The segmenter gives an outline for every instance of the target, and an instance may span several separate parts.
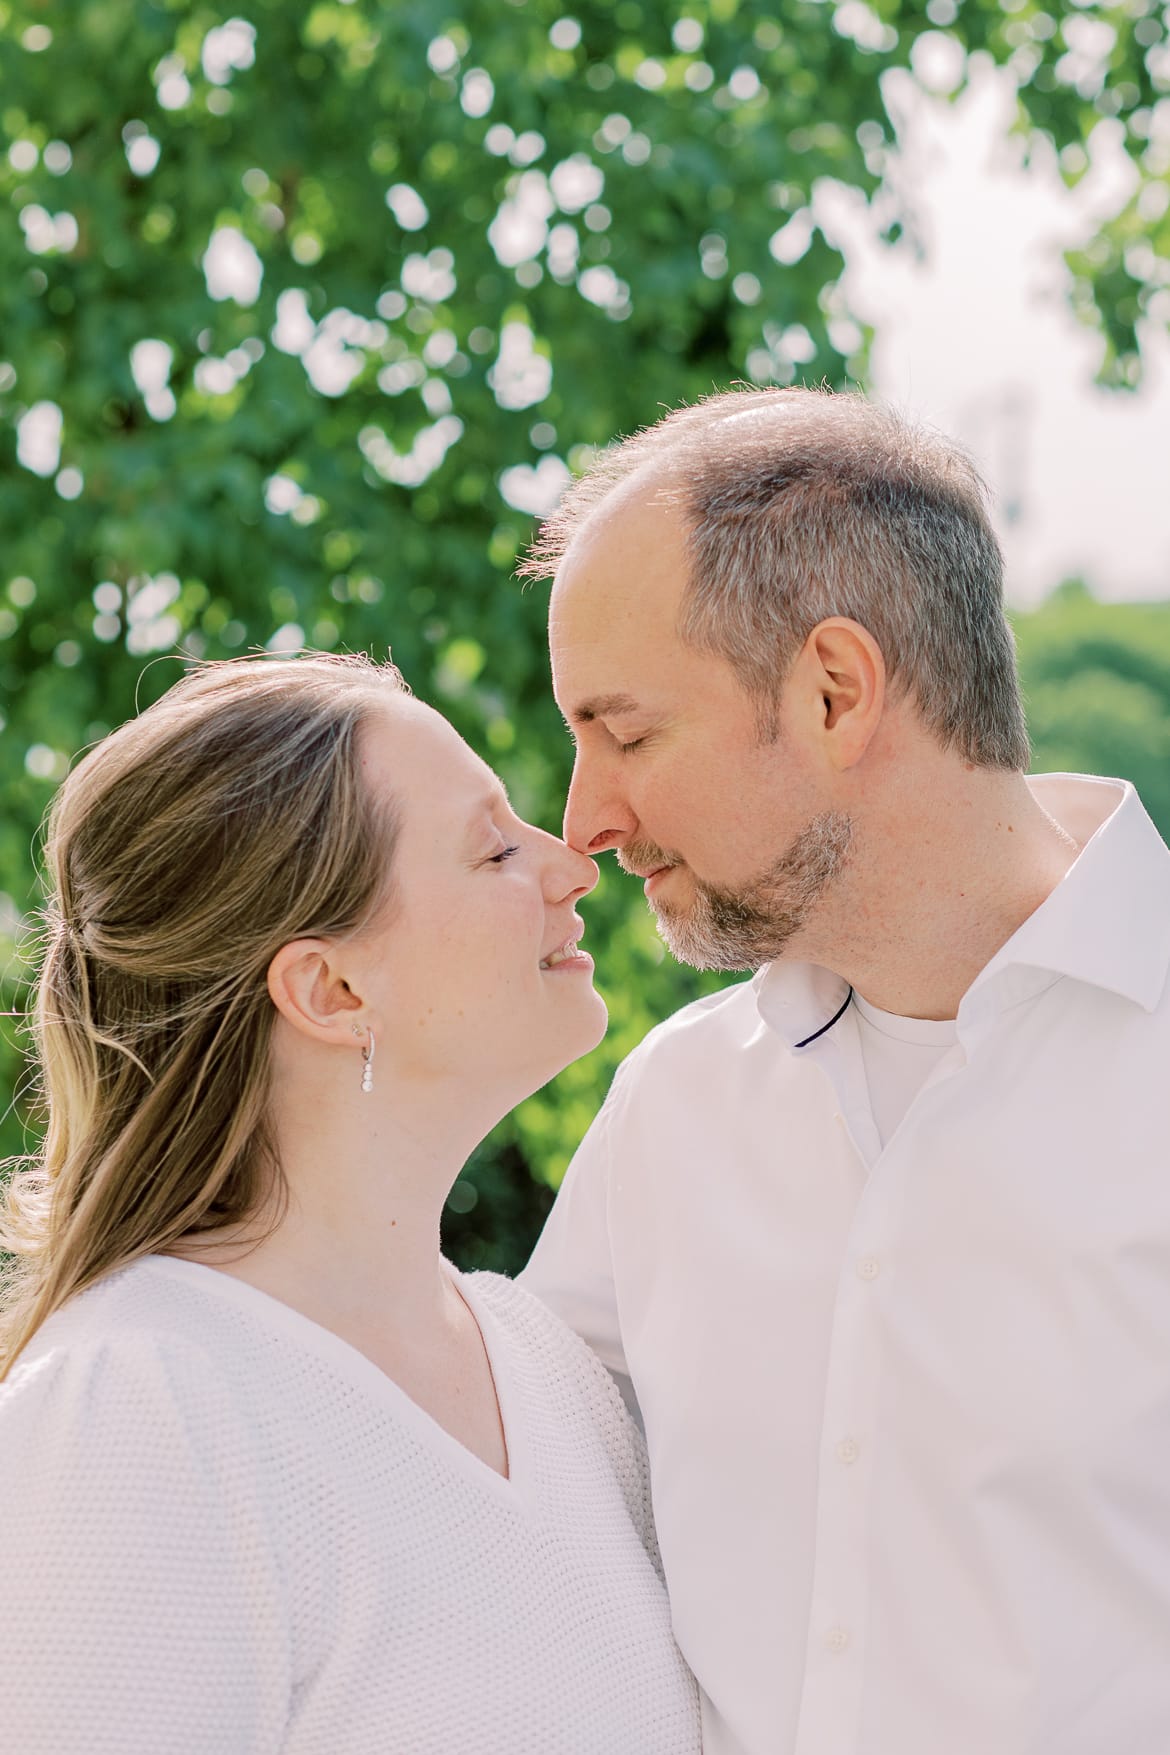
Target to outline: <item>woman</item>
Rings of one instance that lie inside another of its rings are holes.
[[[464,1158],[506,1111],[601,1038],[605,1021],[574,907],[596,882],[593,862],[515,817],[498,782],[441,717],[409,696],[392,666],[314,656],[202,667],[88,755],[60,790],[50,825],[51,908],[36,1020],[50,1122],[40,1162],[13,1181],[2,1239],[17,1260],[0,1331],[0,1634],[4,1745],[20,1755],[451,1755],[462,1748],[505,1755],[689,1755],[699,1747],[694,1688],[673,1642],[653,1545],[643,1454],[610,1380],[587,1349],[526,1293],[494,1275],[461,1276],[439,1253],[439,1214]]]

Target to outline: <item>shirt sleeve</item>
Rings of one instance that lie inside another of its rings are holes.
[[[613,1375],[630,1409],[637,1413],[623,1343],[612,1262],[608,1208],[612,1131],[620,1099],[621,1070],[602,1108],[574,1156],[529,1263],[520,1276],[520,1283],[550,1308],[589,1344]]]
[[[68,1755],[274,1755],[282,1748],[291,1691],[291,1659],[284,1595],[246,1419],[196,1348],[128,1334],[87,1347],[52,1348],[16,1364],[0,1391],[0,1717],[5,1748]]]

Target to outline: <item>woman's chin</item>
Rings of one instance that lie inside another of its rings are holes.
[[[604,1039],[608,1025],[608,1009],[601,995],[593,988],[587,1002],[580,1007],[580,1018],[574,1020],[572,1028],[566,1028],[564,1035],[565,1052],[558,1071],[593,1051]]]
[[[524,1095],[529,1095],[555,1078],[570,1065],[593,1052],[604,1039],[608,1025],[608,1013],[605,1001],[594,988],[589,997],[589,1003],[580,1005],[578,1016],[557,1031],[554,1040],[552,1031],[548,1031],[542,1044],[547,1054],[539,1081]]]
[[[603,1040],[607,1032],[609,1019],[607,1005],[601,995],[594,990],[594,998],[596,1002],[596,1007],[593,1027],[588,1045],[582,1050],[582,1054],[592,1052]]]
[[[590,1029],[582,1033],[589,1034],[588,1045],[580,1052],[587,1053],[600,1044],[606,1033],[609,1021],[607,1003],[595,987],[590,996],[592,1003],[589,1009],[592,1013]]]

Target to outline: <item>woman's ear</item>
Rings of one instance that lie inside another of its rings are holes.
[[[809,686],[820,698],[820,730],[829,759],[840,771],[854,766],[865,753],[881,718],[885,700],[886,672],[882,651],[868,630],[852,619],[835,617],[818,624],[809,635],[803,652],[809,666]]]
[[[274,955],[267,972],[267,985],[272,1002],[282,1017],[301,1035],[322,1043],[336,1044],[339,1039],[339,1025],[348,1028],[363,1009],[363,1001],[351,988],[337,966],[334,947],[320,939],[299,939],[286,944]]]

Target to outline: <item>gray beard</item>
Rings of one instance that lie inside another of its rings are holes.
[[[673,908],[664,900],[655,910],[659,932],[675,959],[701,970],[730,971],[754,970],[779,957],[842,870],[853,841],[853,822],[843,813],[828,812],[813,819],[799,832],[779,859],[753,882],[738,888],[721,888],[695,878],[696,896],[687,908]]]

